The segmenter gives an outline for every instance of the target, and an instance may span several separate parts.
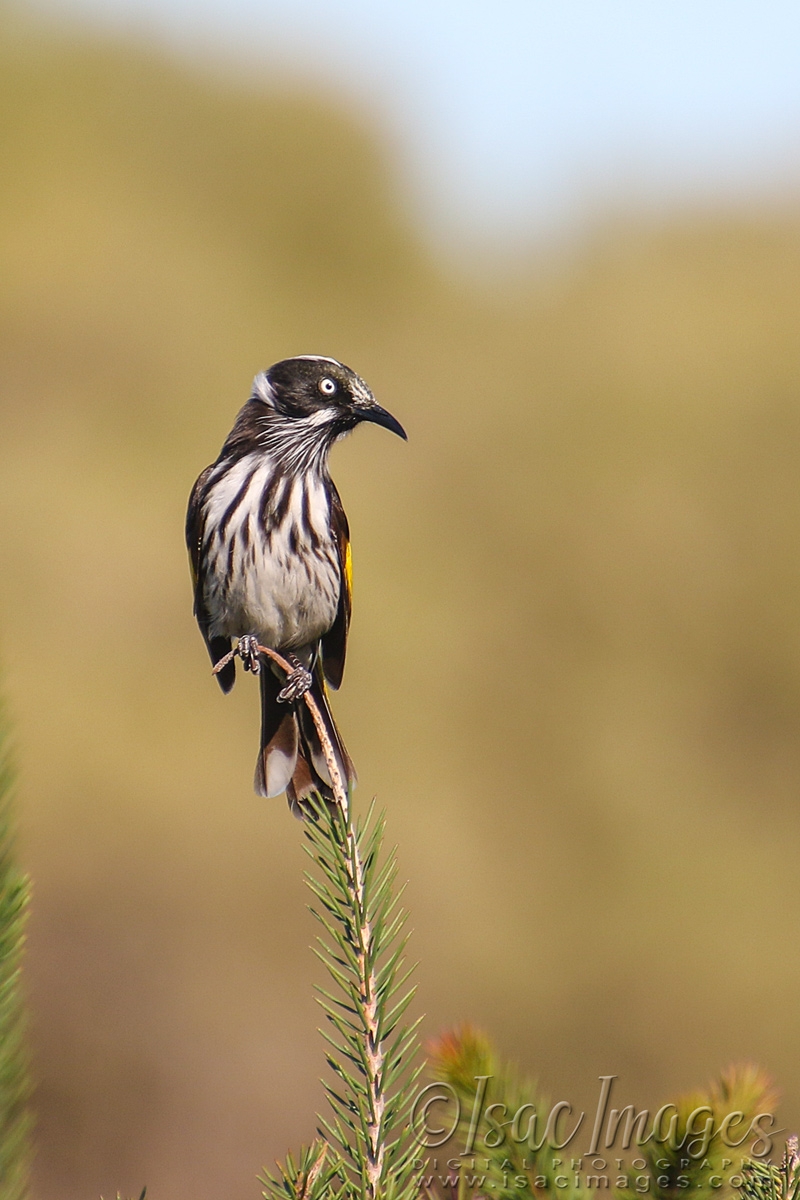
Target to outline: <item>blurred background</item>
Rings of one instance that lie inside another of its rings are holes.
[[[780,1125],[797,1130],[800,705],[800,11],[788,3],[605,2],[290,1],[60,0],[49,7],[0,7],[0,642],[4,691],[16,725],[22,855],[35,883],[27,972],[38,1095],[37,1198],[67,1200],[117,1193],[189,1200],[258,1196],[257,1170],[313,1134],[321,1064],[301,830],[282,803],[252,796],[258,698],[249,676],[225,699],[214,683],[193,617],[182,530],[187,495],[197,472],[215,457],[257,370],[296,352],[334,355],[356,368],[410,431],[407,447],[368,426],[334,451],[333,469],[353,527],[356,593],[348,672],[335,709],[360,773],[359,805],[380,796],[408,886],[426,1034],[469,1018],[555,1098],[593,1107],[599,1074],[619,1074],[618,1100],[656,1106],[739,1058],[760,1062],[783,1090]]]

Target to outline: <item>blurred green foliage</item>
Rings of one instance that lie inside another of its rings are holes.
[[[778,1096],[771,1078],[753,1064],[737,1064],[724,1071],[708,1087],[683,1095],[675,1104],[675,1132],[669,1141],[646,1152],[653,1178],[661,1180],[659,1193],[673,1198],[688,1189],[701,1200],[738,1194],[730,1179],[742,1178],[742,1171],[733,1176],[727,1167],[740,1165],[742,1150],[761,1153],[763,1162],[778,1156],[771,1139],[766,1145],[757,1125],[754,1135],[749,1132],[750,1124],[762,1114],[774,1114],[778,1104]],[[733,1113],[737,1115],[727,1134],[729,1145],[725,1143],[718,1132]],[[733,1148],[738,1141],[741,1145],[737,1155]],[[768,1125],[763,1132],[768,1136],[771,1130]]]
[[[442,1120],[443,1128],[454,1132],[428,1160],[424,1194],[431,1200],[452,1195],[456,1200],[490,1192],[501,1200],[519,1200],[520,1195],[560,1195],[566,1200],[577,1200],[588,1195],[584,1187],[575,1185],[575,1172],[563,1176],[565,1186],[557,1188],[554,1181],[564,1160],[552,1144],[560,1139],[548,1120],[552,1105],[533,1081],[521,1078],[515,1065],[500,1059],[489,1038],[466,1024],[439,1037],[429,1045],[428,1067],[434,1084],[448,1083],[458,1101],[459,1118],[454,1129],[446,1108]],[[455,1182],[452,1169],[441,1170],[443,1164],[455,1165],[458,1156],[464,1156]]]
[[[21,968],[30,884],[17,863],[15,839],[16,826],[13,807],[13,770],[10,757],[8,720],[4,708],[0,703],[0,1200],[23,1200],[28,1194],[31,1149],[30,1144],[31,1118],[29,1106],[31,1091],[21,976]]]
[[[302,1141],[320,1097],[299,832],[281,803],[259,803],[250,792],[258,703],[248,680],[219,696],[193,621],[182,534],[185,500],[196,473],[215,456],[256,371],[289,353],[330,353],[355,367],[410,431],[408,447],[365,429],[335,451],[333,467],[354,530],[355,608],[347,674],[335,710],[360,772],[359,804],[378,790],[399,843],[429,1031],[469,1017],[490,1030],[501,1048],[579,1108],[592,1105],[599,1075],[615,1072],[636,1105],[652,1107],[731,1060],[756,1059],[782,1082],[786,1125],[798,1125],[800,1082],[785,1062],[796,1035],[800,740],[799,223],[795,210],[679,217],[660,226],[621,218],[545,262],[521,254],[515,279],[478,279],[438,259],[417,234],[370,114],[349,112],[264,68],[236,72],[168,61],[147,47],[7,21],[0,44],[0,632],[19,732],[24,859],[38,881],[29,960],[40,1115],[36,1194],[70,1200],[149,1187],[154,1196],[250,1195],[258,1164]]]
[[[426,1143],[436,1148],[427,1160],[424,1193],[431,1200],[461,1200],[490,1193],[502,1200],[518,1200],[523,1194],[585,1200],[603,1187],[620,1199],[646,1193],[669,1200],[682,1195],[728,1200],[741,1194],[743,1200],[794,1200],[791,1150],[786,1150],[782,1169],[769,1165],[775,1154],[774,1115],[778,1099],[769,1076],[751,1063],[731,1066],[708,1085],[662,1106],[658,1112],[610,1109],[600,1101],[592,1139],[572,1142],[570,1124],[550,1123],[556,1109],[533,1082],[522,1079],[514,1065],[499,1058],[487,1036],[466,1025],[441,1036],[429,1045],[430,1094],[443,1102],[442,1127],[449,1137]],[[457,1097],[459,1118],[454,1122],[446,1108]],[[758,1159],[743,1158],[743,1150],[762,1156]],[[571,1129],[579,1128],[573,1117]]]

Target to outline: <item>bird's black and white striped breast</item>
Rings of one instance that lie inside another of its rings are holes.
[[[237,637],[254,632],[272,648],[297,649],[314,643],[330,629],[336,616],[341,584],[339,559],[330,524],[330,498],[327,478],[316,472],[289,474],[264,453],[252,453],[232,462],[217,464],[205,484],[203,504],[203,536],[206,567],[203,589],[213,635]]]

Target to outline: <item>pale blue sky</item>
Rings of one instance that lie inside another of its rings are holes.
[[[594,212],[636,202],[649,208],[701,202],[747,203],[751,198],[800,193],[800,2],[794,0],[363,0],[34,0],[64,13],[82,13],[103,24],[146,31],[187,52],[234,58],[253,79],[289,72],[368,101],[371,113],[397,147],[402,181],[431,229],[446,238],[505,240],[530,231],[540,236],[578,225]]]

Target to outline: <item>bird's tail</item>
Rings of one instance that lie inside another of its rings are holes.
[[[261,711],[261,739],[255,774],[254,785],[256,793],[270,798],[285,791],[292,812],[300,818],[308,811],[307,798],[318,792],[326,801],[333,802],[334,798],[331,778],[318,732],[306,702],[302,698],[293,704],[281,703],[277,698],[285,682],[263,660],[260,675]],[[320,663],[314,667],[310,692],[316,702],[345,787],[348,791],[356,783],[356,772],[331,713]]]

